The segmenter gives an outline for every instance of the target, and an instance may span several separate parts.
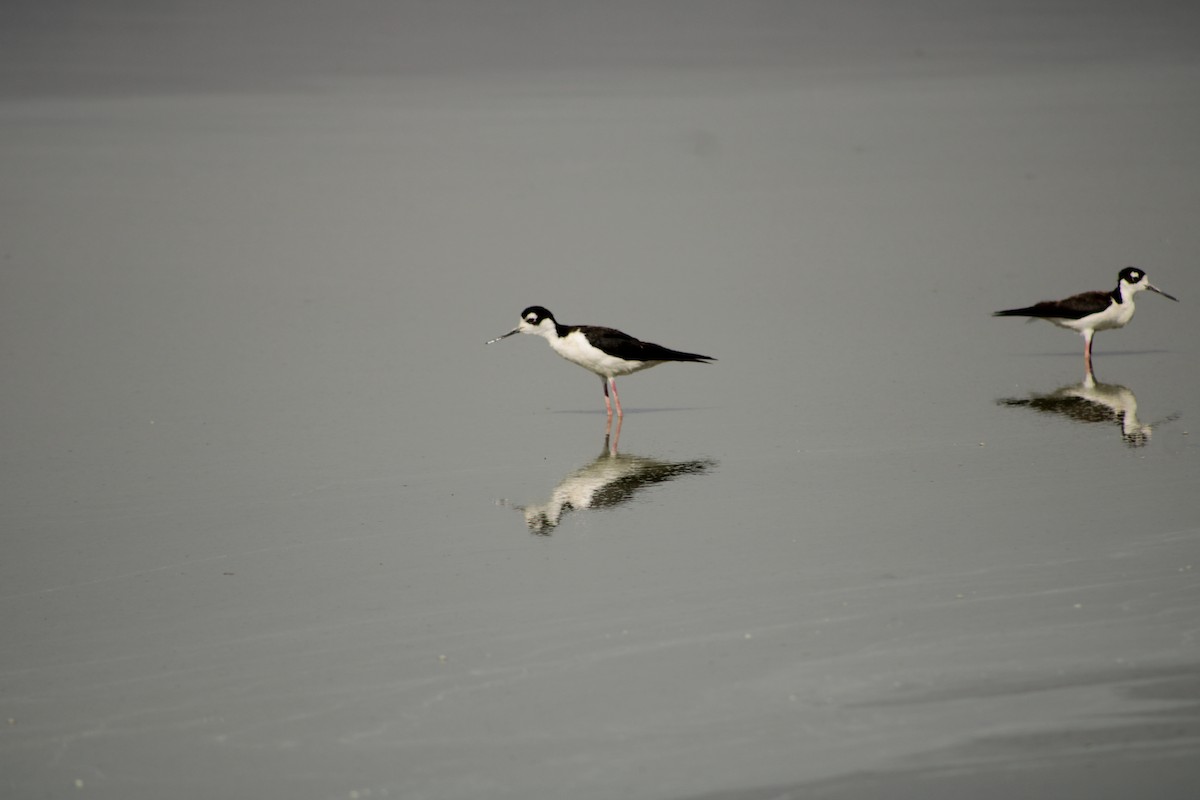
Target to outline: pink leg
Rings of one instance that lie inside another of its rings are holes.
[[[615,378],[609,378],[609,382],[611,386],[613,400],[615,405],[618,418],[622,418],[623,414],[615,382]]]
[[[602,377],[602,384],[607,415],[611,422],[612,413],[612,409],[609,397],[608,381]]]
[[[1089,373],[1092,371],[1092,344],[1093,336],[1089,334],[1090,335],[1085,335],[1085,364],[1086,368]]]

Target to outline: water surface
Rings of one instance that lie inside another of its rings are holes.
[[[228,10],[130,17],[14,7],[0,100],[4,525],[1,779],[14,796],[88,791],[96,796],[735,798],[833,796],[1057,796],[1063,784],[1114,797],[1131,785],[1160,797],[1190,797],[1200,748],[1197,689],[1200,535],[1197,203],[1200,65],[1184,35],[1191,12],[1029,6],[896,14],[770,4],[606,4],[569,14],[532,4],[454,4],[389,14],[366,3],[336,15],[317,4],[276,20]],[[527,336],[484,347],[532,303],[548,306],[563,322],[613,325],[652,342],[718,357],[714,365],[672,364],[619,380],[626,419],[608,439],[599,382]],[[1096,336],[1094,377],[1084,376],[1081,338],[1050,326],[989,317],[993,310],[1110,286],[1128,263],[1183,302],[1143,294],[1130,327]]]

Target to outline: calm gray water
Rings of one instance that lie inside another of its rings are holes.
[[[1200,59],[1187,39],[1198,18],[1180,8],[986,4],[966,9],[715,3],[326,5],[101,13],[67,5],[15,4],[0,39],[0,383],[3,505],[0,785],[10,797],[560,798],[1007,797],[1191,797],[1200,774],[1200,374],[1198,370]],[[567,322],[612,325],[649,341],[717,357],[713,365],[671,364],[617,381],[627,417],[607,441],[600,382],[524,335],[485,347],[537,303]],[[1094,380],[1085,381],[1081,337],[1045,324],[990,318],[991,311],[1112,285],[1129,263],[1182,302],[1143,293],[1129,328],[1096,335]]]

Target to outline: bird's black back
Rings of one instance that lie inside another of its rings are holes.
[[[1028,307],[994,312],[993,316],[1023,316],[1040,318],[1079,319],[1104,310],[1114,301],[1120,302],[1119,296],[1115,297],[1113,292],[1092,291],[1079,294],[1057,301],[1043,301]]]
[[[598,326],[582,325],[569,327],[567,332],[578,331],[584,335],[592,345],[616,357],[632,361],[670,361],[703,362],[716,361],[713,357],[673,350],[659,345],[639,340],[616,329]]]

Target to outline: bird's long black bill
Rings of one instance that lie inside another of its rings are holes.
[[[1151,285],[1147,284],[1147,288],[1171,300],[1178,302],[1177,298]]]
[[[519,332],[519,328],[514,328],[513,330],[501,336],[488,341],[484,344],[490,344],[501,340],[515,334]]]

